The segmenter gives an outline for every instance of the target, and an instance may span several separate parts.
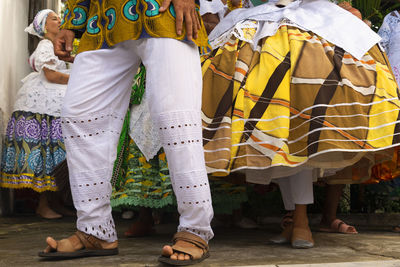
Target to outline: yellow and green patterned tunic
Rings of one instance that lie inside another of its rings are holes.
[[[95,1],[87,0],[69,0],[66,4],[66,10],[63,17],[61,28],[75,31],[76,37],[81,38],[81,41],[78,53],[90,50],[109,48],[123,41],[151,37],[173,38],[179,40],[186,40],[185,26],[181,35],[177,35],[175,28],[175,11],[172,3],[168,10],[162,13],[158,11],[164,0],[99,0]],[[201,23],[201,28],[198,34],[198,38],[194,41],[203,51],[209,47],[206,30],[199,14],[199,19]],[[197,13],[199,6],[197,5]]]

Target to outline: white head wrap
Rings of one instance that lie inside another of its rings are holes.
[[[36,15],[32,23],[27,27],[26,27],[24,31],[28,33],[40,37],[38,38],[43,38],[45,33],[45,27],[47,16],[54,11],[50,9],[46,9],[39,11]]]

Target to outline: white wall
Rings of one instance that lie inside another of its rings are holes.
[[[27,75],[30,71],[28,63],[28,41],[27,34],[24,30],[28,22],[28,16],[29,0],[0,0],[0,108],[4,114],[4,122],[6,123],[11,113],[16,93],[21,85],[21,79]],[[4,127],[0,130],[4,132]]]

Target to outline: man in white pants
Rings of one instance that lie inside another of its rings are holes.
[[[210,192],[203,154],[200,111],[202,83],[201,70],[198,48],[192,41],[206,40],[204,27],[200,20],[193,1],[177,0],[161,2],[143,0],[136,3],[143,5],[140,12],[134,1],[113,1],[109,4],[85,0],[69,0],[67,4],[67,10],[61,32],[55,43],[55,52],[60,58],[70,60],[73,37],[82,34],[80,52],[75,59],[69,82],[62,113],[63,134],[66,147],[72,194],[78,217],[76,235],[59,241],[47,237],[48,247],[38,255],[46,257],[74,257],[112,255],[118,253],[118,243],[110,205],[111,186],[110,182],[120,131],[129,102],[132,79],[142,61],[147,70],[146,91],[152,118],[157,124],[164,149],[167,155],[172,184],[177,199],[180,222],[173,246],[164,246],[160,261],[172,264],[185,262],[189,264],[198,262],[208,257],[208,241],[214,236],[210,224],[213,214]],[[185,21],[186,29],[181,24]]]
[[[279,184],[280,189],[285,208],[285,209],[293,214],[290,216],[292,220],[288,225],[284,225],[284,229],[281,235],[272,238],[271,241],[278,244],[285,243],[291,243],[293,248],[312,248],[314,244],[311,231],[309,227],[309,223],[307,215],[307,205],[314,203],[313,192],[313,169],[305,169],[295,174],[287,177],[275,179],[275,182]]]

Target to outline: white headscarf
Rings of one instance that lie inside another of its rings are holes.
[[[45,33],[45,26],[47,18],[48,15],[54,11],[50,9],[45,9],[40,11],[36,14],[36,15],[32,23],[27,27],[26,27],[24,31],[28,33],[40,37],[38,38],[43,38]]]

